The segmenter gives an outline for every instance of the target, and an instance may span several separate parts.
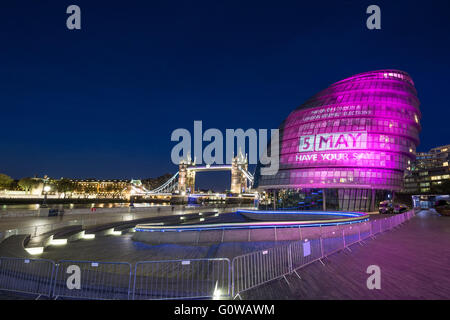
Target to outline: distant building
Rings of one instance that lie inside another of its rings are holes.
[[[450,145],[433,148],[428,152],[417,153],[416,157],[416,161],[412,163],[405,175],[404,192],[407,193],[428,193],[433,192],[433,187],[441,184],[445,181],[450,179],[450,169],[449,165],[450,159]]]

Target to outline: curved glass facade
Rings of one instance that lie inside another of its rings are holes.
[[[404,171],[415,158],[415,150],[419,142],[420,120],[419,102],[413,81],[407,73],[396,70],[379,70],[356,75],[338,82],[315,95],[291,113],[280,127],[280,168],[276,175],[259,175],[259,167],[257,171],[256,186],[261,190],[281,190],[276,201],[279,203],[285,193],[293,195],[287,198],[298,197],[309,192],[322,193],[322,197],[328,205],[322,207],[345,210],[370,209],[368,203],[376,201],[390,192],[402,189]],[[339,200],[352,199],[353,207],[349,204],[344,208],[344,202]],[[362,199],[366,199],[363,205],[355,205]],[[299,209],[294,200],[290,205]]]

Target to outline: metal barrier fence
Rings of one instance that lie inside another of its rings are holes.
[[[232,262],[233,287],[232,291],[238,293],[255,287],[270,281],[284,276],[290,273],[290,252],[288,246],[284,245],[239,256],[234,258]]]
[[[323,257],[322,248],[320,239],[310,239],[312,240],[304,239],[306,240],[295,242],[290,244],[291,260],[291,271],[307,265],[316,261]]]
[[[371,221],[367,221],[360,224],[359,225],[360,241],[363,241],[373,236],[373,225]]]
[[[397,215],[354,224],[335,226],[333,230],[321,230],[319,238],[306,239],[267,249],[234,257],[230,264],[230,259],[222,258],[182,260],[144,261],[136,263],[133,277],[131,264],[122,262],[102,262],[61,260],[55,265],[53,261],[40,259],[0,258],[0,290],[6,290],[47,296],[86,299],[181,299],[235,297],[245,291],[282,277],[287,281],[286,275],[297,273],[296,270],[354,244],[396,227],[413,217],[413,211]]]
[[[336,231],[322,233],[320,238],[322,243],[322,250],[323,256],[331,255],[332,254],[345,248],[343,233],[338,230]]]
[[[128,300],[130,296],[131,276],[131,264],[122,262],[103,262],[81,261],[74,261],[64,260],[58,262],[54,286],[53,294],[56,298],[61,297],[88,299],[113,299]],[[77,271],[79,275],[77,278]]]
[[[214,258],[212,259],[174,260],[164,261],[155,261],[137,262],[135,268],[133,292],[132,299],[165,299],[210,298],[222,296],[230,296],[230,286],[231,282],[230,271],[230,260],[225,258]]]
[[[352,225],[352,224],[347,226],[343,226],[342,230],[343,236],[344,247],[346,247],[358,242],[361,241],[361,229],[359,225]]]
[[[377,234],[394,228],[413,217],[415,213],[407,212],[402,214],[349,225],[336,226],[334,230],[326,231],[321,230],[319,239],[305,239],[301,241],[293,242],[287,245],[251,253],[235,257],[232,261],[232,272],[233,276],[232,291],[232,296],[236,297],[245,291],[283,277],[287,280],[286,275],[294,273],[298,269],[348,247],[354,244],[362,241]]]
[[[382,232],[381,225],[381,223],[382,219],[378,219],[371,221],[372,232],[370,233],[373,235],[375,235]]]
[[[46,296],[50,297],[52,290],[52,278],[53,280],[55,266],[53,261],[41,259],[2,258],[0,260],[0,290],[19,292]]]

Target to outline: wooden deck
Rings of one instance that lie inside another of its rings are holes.
[[[289,299],[293,300],[310,299],[450,299],[450,217],[443,217],[429,211],[422,211],[414,218],[396,230],[386,232],[377,236],[375,240],[367,240],[363,246],[356,244],[351,247],[351,252],[347,250],[339,252],[324,260],[325,266],[317,262],[303,268],[298,271],[302,279],[298,279],[295,274],[288,276],[289,286],[284,279],[274,281],[262,286],[241,294],[243,299]],[[381,270],[381,290],[369,290],[366,285],[367,277],[366,270],[369,265],[378,265]]]

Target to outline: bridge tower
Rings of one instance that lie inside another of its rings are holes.
[[[190,156],[190,154],[188,154],[186,159],[181,160],[179,164],[178,190],[181,194],[182,192],[189,193],[193,193],[195,190],[195,170],[189,170],[189,168],[194,167],[195,167],[195,159],[193,163]]]
[[[240,149],[238,155],[232,159],[231,176],[231,187],[230,189],[232,193],[240,194],[241,193],[246,192],[247,188],[247,179],[244,174],[243,170],[248,171],[248,160],[246,154],[245,158]]]

